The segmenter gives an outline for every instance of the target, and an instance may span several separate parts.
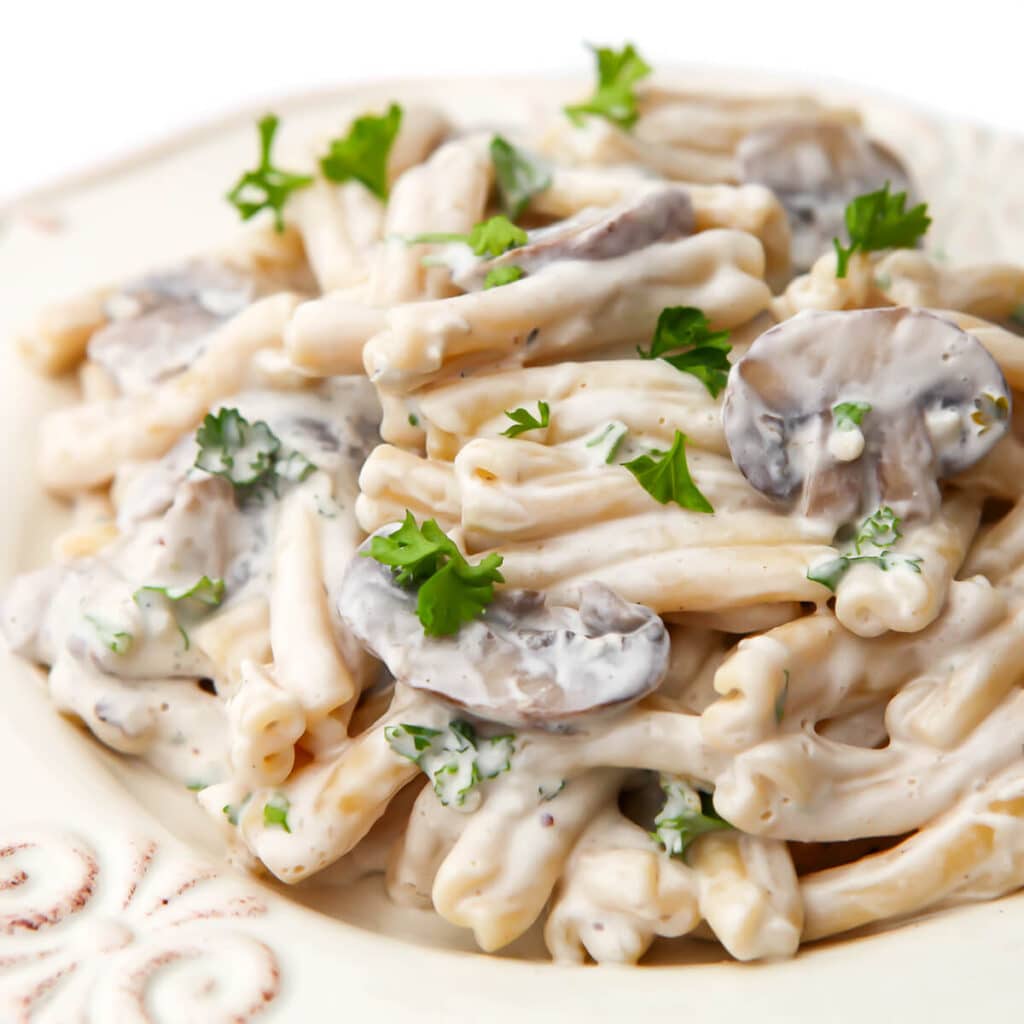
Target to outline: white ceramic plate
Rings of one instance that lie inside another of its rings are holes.
[[[0,1021],[201,1024],[235,1021],[485,1021],[489,1024],[679,1018],[703,1022],[961,1021],[968,1016],[999,1020],[1018,1016],[1020,958],[1024,950],[1024,904],[1021,897],[940,913],[882,933],[811,946],[790,963],[751,965],[732,964],[715,946],[684,940],[658,946],[643,968],[584,969],[547,964],[534,934],[498,958],[476,954],[467,935],[424,912],[391,907],[377,878],[349,890],[317,884],[295,890],[264,884],[223,867],[205,818],[187,794],[124,758],[113,756],[52,711],[33,672],[2,653],[0,734]],[[240,169],[252,162],[254,112],[247,112],[72,183],[41,191],[0,213],[0,339],[41,304],[220,243],[237,228],[233,212],[220,197]],[[1024,143],[869,100],[862,103],[871,130],[907,158],[936,218],[929,245],[961,261],[1024,256]],[[40,412],[72,397],[71,384],[40,381],[17,364],[7,343],[0,354],[3,497],[0,579],[43,561],[61,511],[36,492],[32,474],[35,432]],[[466,122],[527,118],[536,105],[580,93],[581,83],[512,81],[384,83],[276,104],[290,131],[302,134],[393,98],[436,101]],[[766,87],[729,73],[710,83],[748,89]],[[705,74],[661,76],[689,87],[710,81]]]

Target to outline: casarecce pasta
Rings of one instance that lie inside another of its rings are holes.
[[[716,941],[740,961],[790,957],[802,943],[959,901],[994,898],[1024,885],[1024,491],[1024,430],[1013,400],[1024,387],[1024,268],[946,263],[916,247],[929,222],[911,170],[863,128],[858,112],[807,96],[682,93],[647,84],[648,66],[632,48],[601,51],[595,95],[515,127],[463,126],[449,112],[396,101],[274,156],[276,117],[260,121],[260,160],[228,195],[244,217],[272,214],[231,247],[72,299],[42,314],[17,343],[39,372],[77,375],[81,400],[50,415],[40,430],[41,484],[74,506],[73,525],[54,541],[54,563],[15,579],[3,603],[2,630],[15,651],[46,668],[52,701],[107,744],[192,788],[237,861],[295,886],[336,864],[338,877],[381,871],[393,901],[433,909],[488,951],[502,950],[538,923],[556,960],[636,963],[654,942],[687,936]]]

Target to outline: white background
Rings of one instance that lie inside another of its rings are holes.
[[[687,63],[735,65],[847,80],[1006,129],[1024,131],[1024,0],[813,0],[474,0],[318,0],[131,0],[9,0],[4,7],[0,61],[0,201],[107,160],[196,122],[282,94],[380,76],[589,71],[590,59],[581,42],[616,43],[631,39],[652,64]]]

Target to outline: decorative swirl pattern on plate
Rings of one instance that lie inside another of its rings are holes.
[[[267,906],[237,880],[198,861],[163,854],[153,840],[133,839],[120,843],[101,859],[91,845],[79,837],[53,829],[7,829],[0,833],[0,1020],[14,1024],[111,1024],[174,1024],[197,1021],[209,1024],[252,1021],[278,996],[280,981],[277,959],[267,944],[237,928],[237,921],[264,916]]]

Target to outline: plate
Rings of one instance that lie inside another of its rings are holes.
[[[1003,1018],[1019,987],[1019,965],[1024,946],[1024,896],[943,912],[882,932],[806,947],[795,960],[777,964],[736,965],[713,945],[683,940],[657,947],[642,968],[576,968],[546,963],[536,935],[527,935],[501,957],[476,954],[468,935],[423,912],[391,906],[377,877],[347,889],[321,882],[289,891],[227,868],[192,797],[128,760],[108,753],[50,708],[36,673],[3,652],[0,775],[5,781],[0,822],[0,1021],[170,1022],[380,1020],[521,1022],[622,1021],[640,1012],[654,1020],[673,1014],[704,1022],[912,1020],[958,1021],[968,1014]],[[53,299],[222,243],[238,228],[222,192],[252,157],[254,111],[246,111],[79,179],[35,192],[0,212],[0,338]],[[1019,258],[1024,251],[1024,141],[949,122],[875,98],[851,97],[864,111],[869,131],[904,154],[936,218],[929,245],[962,261]],[[5,343],[0,354],[5,495],[0,550],[0,579],[42,562],[64,512],[37,491],[33,478],[35,432],[41,413],[73,398],[73,385],[34,378]],[[481,122],[498,108],[509,123],[527,118],[539,103],[580,94],[581,84],[573,81],[462,80],[381,83],[274,103],[291,133],[306,134],[394,98],[436,102],[466,123]],[[736,72],[662,74],[668,85],[763,89],[780,83]],[[849,92],[829,86],[815,91],[849,103]]]

